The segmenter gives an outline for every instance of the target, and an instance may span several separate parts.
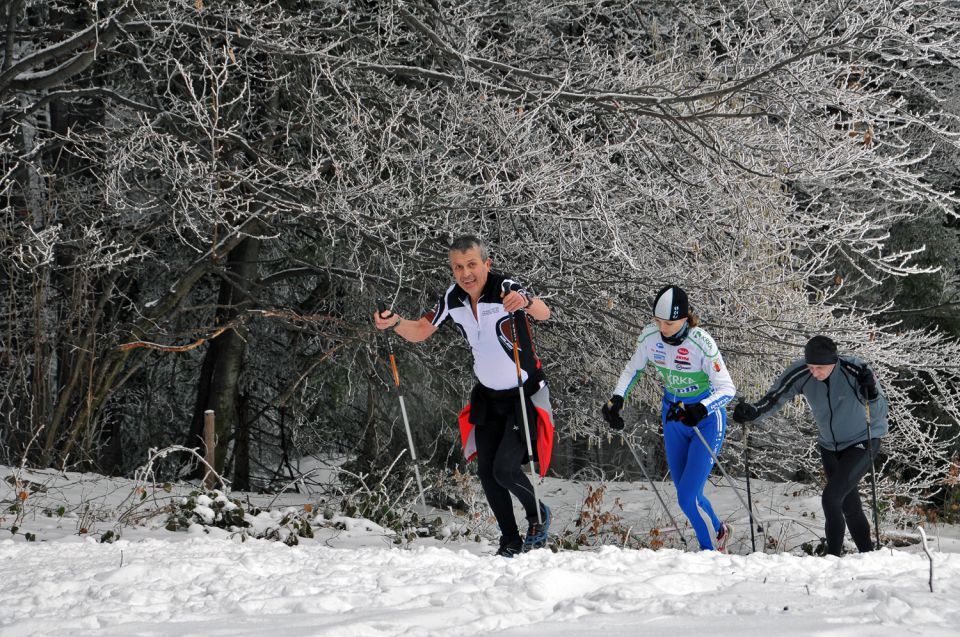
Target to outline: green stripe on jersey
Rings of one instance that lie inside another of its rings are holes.
[[[704,331],[701,328],[697,327],[691,330],[687,338],[687,340],[696,345],[705,356],[711,359],[715,358],[718,353],[718,348],[712,338]]]
[[[708,374],[700,370],[696,371],[679,371],[660,366],[655,366],[660,373],[664,381],[666,391],[676,395],[695,395],[703,392],[710,388],[710,380]]]

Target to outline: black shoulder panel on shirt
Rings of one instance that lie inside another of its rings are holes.
[[[490,271],[483,291],[480,300],[484,302],[499,302],[501,298],[501,287],[504,280],[509,278],[498,272]]]
[[[854,395],[860,398],[860,394],[857,380],[862,368],[853,362],[840,357],[838,365],[843,372],[843,377],[849,387],[852,391]],[[867,367],[866,363],[863,367]]]
[[[804,365],[799,365],[787,372],[782,379],[782,381],[775,386],[764,396],[755,405],[761,415],[773,408],[777,403],[782,395],[791,389],[796,383],[801,383],[801,387],[811,376],[809,369]]]

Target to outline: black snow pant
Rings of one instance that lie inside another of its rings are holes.
[[[849,530],[852,538],[860,553],[874,550],[870,535],[871,529],[863,509],[858,489],[859,483],[870,468],[871,459],[866,450],[867,445],[866,441],[836,451],[820,447],[823,465],[827,480],[822,496],[822,506],[824,511],[827,552],[832,555],[840,556],[842,552],[845,528]],[[875,458],[880,446],[880,439],[872,439],[873,454]]]
[[[475,438],[477,449],[478,473],[484,492],[504,538],[513,539],[520,537],[511,499],[511,494],[517,497],[524,509],[527,519],[535,522],[537,517],[537,504],[532,485],[521,464],[526,456],[526,444],[521,422],[516,422],[516,405],[518,398],[510,400],[491,400],[487,402],[484,422],[475,427]]]

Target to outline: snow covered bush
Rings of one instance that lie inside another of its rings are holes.
[[[183,498],[171,505],[171,511],[167,519],[166,528],[171,531],[175,531],[187,528],[192,524],[198,524],[236,531],[250,526],[244,519],[245,512],[239,500],[230,500],[222,491],[216,491],[205,493],[194,491],[188,496]]]
[[[194,525],[225,530],[241,540],[256,538],[279,541],[290,546],[298,545],[299,538],[312,538],[315,518],[312,507],[302,508],[288,507],[280,511],[269,511],[246,505],[239,499],[229,497],[220,490],[205,492],[193,491],[188,496],[177,499],[168,506],[165,528],[170,531],[183,531]]]

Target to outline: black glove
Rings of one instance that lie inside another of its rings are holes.
[[[871,369],[865,364],[858,373],[857,380],[861,394],[871,401],[876,399],[879,395],[876,378]]]
[[[671,404],[666,414],[666,421],[681,421],[683,417],[684,412],[684,408],[683,403],[678,401]]]
[[[708,412],[705,406],[701,402],[697,402],[685,406],[683,414],[680,419],[683,424],[690,427],[695,427],[707,416]]]
[[[694,427],[708,414],[707,409],[699,402],[686,405],[679,401],[672,404],[667,413],[665,418],[669,421],[677,421],[687,426]]]
[[[741,424],[755,420],[759,415],[759,410],[752,404],[741,399],[735,407],[733,414],[734,421]]]
[[[604,419],[607,422],[611,429],[620,430],[624,429],[624,419],[619,415],[625,401],[622,396],[614,395],[601,407],[601,412]]]

